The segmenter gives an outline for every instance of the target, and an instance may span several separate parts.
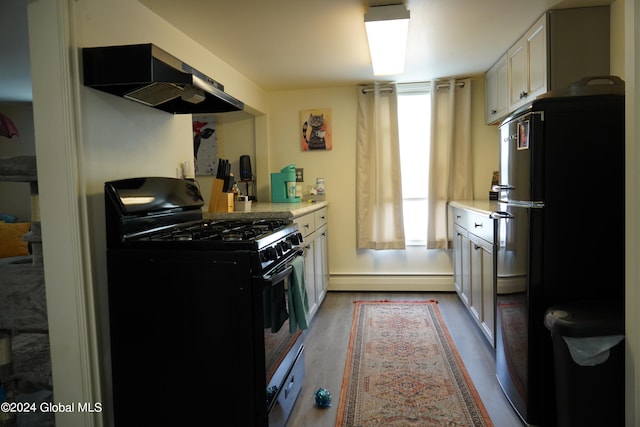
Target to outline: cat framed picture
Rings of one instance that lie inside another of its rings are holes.
[[[300,116],[301,122],[301,147],[303,151],[332,150],[332,134],[331,130],[332,118],[331,109],[327,108],[314,109],[301,110]]]

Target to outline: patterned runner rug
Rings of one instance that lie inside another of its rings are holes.
[[[441,317],[436,301],[356,301],[347,358],[339,402],[336,426],[341,427],[398,426],[493,426],[491,421],[470,379]]]

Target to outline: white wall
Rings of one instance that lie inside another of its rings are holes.
[[[234,112],[232,113],[225,113],[217,115],[217,127],[216,132],[218,139],[218,157],[229,160],[231,164],[231,172],[238,181],[240,179],[239,166],[239,160],[240,156],[245,154],[250,156],[253,175],[257,173],[256,164],[255,121],[253,116],[245,112]],[[205,201],[204,209],[208,210],[211,190],[214,176],[202,176],[200,175],[195,177]],[[246,194],[246,184],[239,184],[240,193]],[[253,184],[248,188],[253,196],[256,189]]]
[[[270,170],[277,173],[282,167],[292,163],[304,169],[305,185],[314,184],[317,177],[325,177],[326,198],[329,203],[329,246],[331,289],[416,289],[453,290],[451,254],[447,251],[410,247],[403,251],[356,250],[355,203],[355,159],[357,87],[344,87],[307,90],[275,92],[269,94],[270,154]],[[487,199],[492,171],[497,169],[498,151],[497,128],[484,126],[484,78],[475,76],[472,80],[472,113],[474,164],[474,189],[479,199]],[[301,151],[300,110],[330,107],[332,115],[333,149],[326,151]],[[381,281],[370,276],[385,276]]]
[[[625,80],[625,58],[625,0],[617,0],[610,5],[610,74],[618,76],[624,80]]]

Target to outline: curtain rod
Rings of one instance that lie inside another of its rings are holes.
[[[382,92],[391,92],[393,91],[393,87],[389,86],[382,86],[378,88]],[[443,83],[445,84],[437,84],[436,86],[436,90],[444,88],[449,88],[451,84],[447,83]],[[362,89],[362,93],[366,93],[374,91],[375,90],[371,87],[366,87]],[[464,87],[466,83],[462,82],[456,82],[455,85],[457,87]]]
[[[436,89],[447,88],[451,87],[449,83],[445,83],[447,84],[442,84],[436,85]],[[462,82],[456,82],[455,85],[457,87],[464,87],[466,83]]]

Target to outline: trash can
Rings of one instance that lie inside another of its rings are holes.
[[[555,374],[556,416],[558,426],[624,426],[624,302],[620,300],[603,300],[593,301],[578,301],[551,307],[545,312],[544,324],[551,331]]]

